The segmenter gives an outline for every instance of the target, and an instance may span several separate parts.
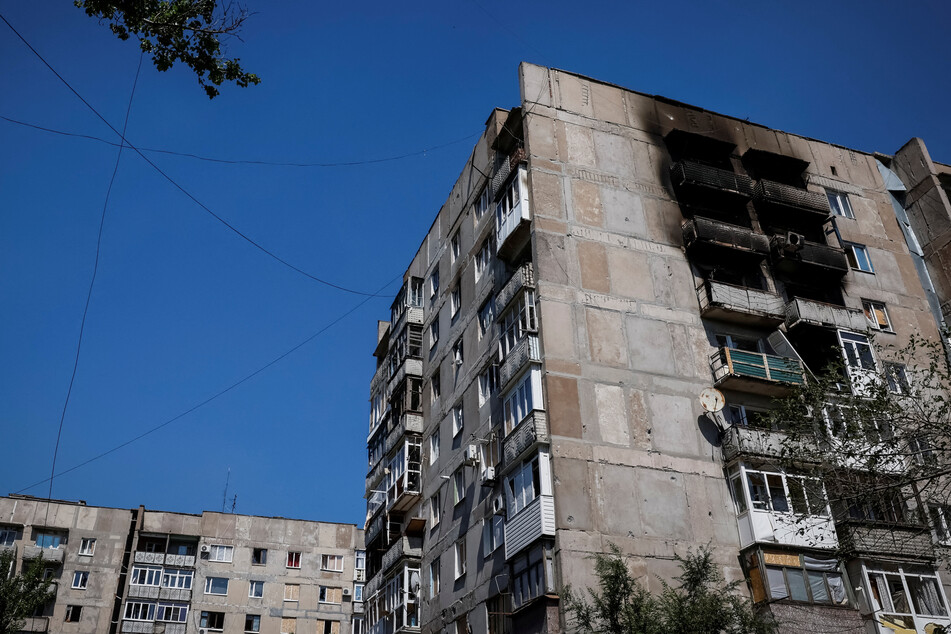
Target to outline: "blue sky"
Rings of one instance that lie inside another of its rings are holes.
[[[892,153],[913,135],[924,138],[935,161],[951,162],[951,131],[946,118],[951,41],[945,33],[951,10],[942,0],[802,2],[709,1],[668,3],[507,3],[490,0],[402,3],[328,3],[246,0],[254,14],[228,51],[263,78],[261,85],[246,89],[226,87],[210,102],[184,67],[160,73],[146,60],[134,95],[127,136],[135,145],[226,159],[331,163],[365,161],[434,149],[401,160],[342,167],[286,167],[216,163],[158,153],[148,157],[189,193],[254,240],[310,274],[362,291],[374,292],[403,271],[448,193],[492,107],[517,105],[517,64],[524,59],[858,149]],[[122,157],[106,215],[100,261],[72,394],[63,427],[57,470],[69,469],[172,419],[267,364],[356,306],[363,298],[331,289],[288,269],[227,230],[128,149]],[[189,512],[221,509],[226,481],[237,512],[362,523],[368,390],[377,319],[387,318],[390,297],[371,299],[335,326],[243,384],[156,432],[54,480],[53,496],[116,507],[138,506]],[[0,493],[18,492],[48,477],[93,265],[98,223],[118,148],[97,141],[57,135],[0,120],[0,417],[5,449],[0,464]],[[136,44],[119,40],[68,2],[0,2],[0,12],[114,127],[121,128],[139,57]],[[116,141],[115,137],[4,25],[0,24],[0,117]],[[24,492],[47,495],[46,483]]]

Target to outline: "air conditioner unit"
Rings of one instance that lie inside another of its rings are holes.
[[[505,513],[505,509],[504,498],[501,494],[493,498],[493,514],[501,515]]]
[[[351,595],[351,589],[349,588],[343,588],[342,591],[342,595],[346,597]]]
[[[464,454],[464,464],[471,466],[475,465],[479,463],[479,454],[478,445],[474,444],[471,444],[466,447]]]
[[[210,551],[210,546],[206,544],[202,544],[200,548],[200,552],[203,553],[209,553]]]
[[[482,473],[482,483],[485,484],[491,483],[495,481],[496,476],[495,467],[488,466]]]
[[[787,232],[783,249],[787,252],[792,253],[799,251],[803,246],[805,239],[803,235],[795,232]]]

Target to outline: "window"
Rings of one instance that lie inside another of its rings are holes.
[[[209,551],[209,561],[230,563],[233,559],[233,546],[219,545],[211,545]]]
[[[459,285],[457,284],[452,289],[450,293],[450,313],[453,318],[457,317],[461,307],[461,290]]]
[[[155,604],[145,602],[131,601],[126,603],[124,615],[124,619],[128,620],[145,621],[154,621],[155,609]]]
[[[229,581],[228,578],[216,577],[207,577],[205,583],[204,594],[226,595],[228,591],[228,585]]]
[[[923,567],[876,564],[876,570],[868,569],[868,577],[874,610],[886,612],[890,615],[912,615],[940,617],[949,616],[945,597],[937,578],[932,572]],[[912,630],[914,625],[903,619]]]
[[[755,602],[766,599],[774,600],[785,599],[798,602],[839,605],[848,605],[848,599],[838,561],[834,558],[825,559],[781,551],[763,551],[749,555],[747,562]]]
[[[284,601],[295,602],[299,601],[300,589],[300,584],[284,584]]]
[[[849,516],[853,519],[860,520],[864,522],[883,522],[895,524],[906,523],[906,513],[905,504],[899,492],[892,488],[886,488],[888,483],[876,482],[870,482],[866,493],[854,496],[849,502],[848,507]]]
[[[19,530],[13,527],[0,527],[0,546],[13,546],[18,536]]]
[[[884,363],[884,369],[885,377],[889,391],[893,393],[907,395],[910,391],[910,386],[907,377],[905,364],[891,362],[889,363]]]
[[[80,621],[82,612],[82,606],[74,605],[67,605],[65,615],[64,622],[71,622],[75,623]]]
[[[826,190],[827,197],[833,214],[843,217],[854,219],[854,214],[849,201],[847,194],[831,190]]]
[[[430,528],[434,527],[439,524],[441,516],[441,501],[439,492],[437,491],[430,499]]]
[[[511,390],[503,396],[503,405],[502,409],[505,435],[509,434],[533,411],[535,402],[541,402],[540,393],[541,379],[540,370],[533,366],[531,370],[522,376]]]
[[[867,247],[863,245],[852,243],[842,243],[845,249],[848,262],[851,269],[871,273],[875,273],[872,265]]]
[[[745,471],[749,494],[749,500],[743,495],[741,483],[734,477],[731,481],[737,502],[738,512],[744,512],[748,503],[754,510],[782,513],[828,517],[830,513],[826,494],[821,479],[779,472],[771,472],[746,469]]]
[[[501,439],[498,434],[492,432],[485,443],[479,444],[479,455],[480,475],[485,476],[486,471],[489,467],[496,468],[500,462],[501,456]]]
[[[477,220],[481,219],[485,214],[489,207],[489,188],[485,186],[474,208],[475,216]]]
[[[553,585],[553,567],[551,550],[549,544],[539,544],[524,554],[512,559],[510,583],[512,590],[513,608],[517,609],[532,600],[554,590]]]
[[[475,280],[477,283],[490,265],[492,254],[492,250],[491,237],[484,240],[476,255],[475,262]]]
[[[466,574],[466,548],[465,539],[463,538],[455,543],[454,550],[454,561],[455,579],[458,579]]]
[[[461,467],[453,473],[453,500],[455,506],[459,504],[465,499],[465,479],[462,467]]]
[[[429,331],[430,341],[430,349],[434,348],[437,344],[439,339],[439,320],[438,313],[434,318],[433,322],[430,325]]]
[[[529,333],[537,331],[537,319],[535,303],[535,295],[533,290],[527,290],[514,302],[512,307],[502,316],[500,326],[502,332],[499,343],[499,357],[500,361],[504,360],[514,347]]]
[[[892,332],[892,328],[887,313],[886,308],[884,303],[868,300],[863,300],[863,309],[867,323],[870,329],[887,332]]]
[[[434,402],[440,398],[441,392],[441,383],[439,369],[432,375],[430,384],[431,386],[431,401]]]
[[[321,557],[321,569],[329,571],[339,572],[343,571],[343,555],[335,555],[323,554]]]
[[[287,553],[287,561],[286,568],[301,568],[301,554],[302,553],[298,552],[291,551]]]
[[[80,544],[79,555],[84,556],[91,556],[95,553],[96,538],[82,538]],[[2,537],[0,537],[0,543],[2,543]]]
[[[266,565],[267,561],[267,549],[261,548],[252,548],[252,554],[251,561],[252,565]]]
[[[457,230],[452,236],[450,240],[450,246],[451,262],[455,262],[459,258],[460,252],[460,235]]]
[[[464,425],[463,407],[461,402],[452,407],[452,425],[453,439],[463,431]]]
[[[429,595],[431,599],[439,593],[440,587],[440,557],[438,556],[430,563],[429,574]]]
[[[456,619],[454,623],[454,634],[471,634],[471,631],[467,614]]]
[[[493,365],[488,365],[479,376],[479,401],[480,407],[486,403],[494,394],[497,389],[497,366]]]
[[[721,347],[757,353],[763,352],[761,343],[759,340],[741,337],[730,334],[716,334],[715,338],[718,346]]]
[[[435,299],[438,295],[439,289],[439,271],[437,267],[432,273],[430,277],[430,287],[431,299]]]
[[[245,619],[244,631],[250,633],[256,633],[260,632],[261,619],[260,615],[256,615],[248,614]]]
[[[87,571],[80,571],[78,570],[74,572],[71,588],[76,589],[86,589],[88,584],[89,572]]]
[[[355,550],[355,559],[354,570],[366,570],[366,550]]]
[[[170,588],[191,589],[194,571],[190,570],[167,568],[163,570],[162,581],[162,587]]]
[[[167,602],[159,602],[156,615],[156,621],[167,622],[183,623],[187,622],[188,604]]]
[[[318,620],[316,630],[317,634],[339,634],[340,630],[340,621]]]
[[[249,583],[249,591],[248,596],[252,598],[263,598],[263,591],[264,581],[260,580],[250,580]]]
[[[296,634],[296,618],[283,617],[281,620],[281,625],[280,630],[281,634]]]
[[[521,464],[513,474],[507,476],[505,489],[507,497],[509,519],[515,515],[541,494],[541,479],[539,459],[539,455],[537,455]]]
[[[482,537],[484,557],[488,557],[498,548],[503,544],[504,539],[503,524],[504,517],[500,515],[493,515],[483,521],[483,535]]]
[[[44,548],[57,549],[65,541],[64,537],[61,533],[57,533],[40,531],[36,533],[36,539],[35,544],[37,547]]]
[[[439,458],[440,440],[439,430],[438,428],[434,430],[429,439],[429,465],[433,465]]]
[[[363,596],[364,584],[357,583],[354,584],[353,597],[354,601],[360,602],[363,601]]]
[[[511,616],[512,608],[509,594],[500,594],[488,599],[486,605],[488,629],[488,634],[512,634],[513,630]]]
[[[222,612],[202,611],[200,619],[200,628],[203,628],[217,630],[223,630],[224,620],[224,613]]]
[[[928,509],[929,517],[934,535],[937,541],[944,544],[951,544],[951,505],[928,504]]]
[[[488,297],[480,308],[478,313],[479,333],[479,339],[481,340],[488,332],[494,320],[494,301],[493,297]]]
[[[319,586],[318,595],[318,599],[320,603],[340,604],[342,601],[342,588],[338,587]]]
[[[457,373],[460,369],[464,362],[463,339],[460,337],[453,346],[452,350],[453,360],[455,367]]]
[[[161,584],[162,568],[158,566],[145,566],[135,565],[132,570],[130,584],[135,585],[158,586]]]
[[[763,429],[769,429],[767,410],[762,410],[744,405],[728,405],[725,409],[726,417],[729,422],[734,425],[746,426]]]
[[[876,366],[868,337],[855,333],[840,331],[839,334],[843,347],[847,366],[853,369],[876,370]]]

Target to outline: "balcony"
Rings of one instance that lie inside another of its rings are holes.
[[[53,548],[46,548],[30,544],[23,547],[23,559],[31,559],[39,557],[47,561],[63,563],[65,554],[65,547]]]
[[[384,554],[382,559],[381,570],[384,574],[395,565],[404,559],[409,559],[420,560],[422,556],[422,537],[417,537],[413,538],[404,536],[394,542]]]
[[[518,253],[527,242],[529,235],[529,227],[531,219],[531,211],[529,203],[527,171],[519,167],[516,172],[500,194],[496,209],[496,247],[498,257],[505,260]]]
[[[163,565],[165,562],[165,552],[154,552],[136,551],[133,558],[135,563],[141,563],[159,565]]]
[[[768,511],[753,509],[740,514],[737,518],[741,549],[755,543],[780,544],[805,548],[836,549],[839,545],[832,517]]]
[[[184,567],[195,567],[195,555],[183,555],[170,553],[165,555],[165,566]]]
[[[535,280],[533,266],[532,262],[526,262],[518,267],[496,296],[495,303],[495,316],[501,316],[507,307],[523,288],[535,288]]]
[[[388,433],[384,445],[384,455],[388,455],[399,443],[407,433],[423,434],[423,419],[422,414],[410,412],[404,412],[399,421]]]
[[[711,256],[724,255],[761,259],[769,253],[769,240],[766,235],[757,233],[748,228],[698,216],[683,223],[682,230],[685,247],[691,253]]]
[[[817,442],[790,439],[784,432],[753,428],[742,425],[734,425],[724,431],[721,441],[721,448],[725,462],[742,457],[754,457],[777,458],[790,457],[794,456],[797,462],[810,463],[819,461],[822,451]]]
[[[412,324],[423,325],[424,311],[422,307],[412,306],[406,306],[395,323],[391,325],[390,332],[390,341],[395,340],[403,328],[408,324]]]
[[[423,367],[422,359],[407,357],[400,365],[397,371],[395,371],[389,381],[387,389],[391,395],[404,379],[408,376],[422,377]]]
[[[499,369],[499,383],[500,391],[504,392],[511,380],[518,376],[523,368],[530,362],[536,362],[540,361],[539,343],[537,335],[528,334],[522,337],[508,353]]]
[[[785,317],[785,304],[781,296],[776,293],[708,280],[697,287],[701,315],[706,318],[725,320],[743,324],[758,326],[774,326],[782,323]]]
[[[160,590],[159,586],[143,585],[130,585],[128,595],[131,598],[158,599]]]
[[[378,570],[367,582],[364,587],[364,601],[368,601],[372,599],[377,592],[379,591],[382,584],[384,575],[381,570]]]
[[[384,514],[375,512],[383,506],[382,505],[372,512],[372,518],[366,526],[365,541],[368,544],[372,542],[382,531],[386,523],[386,518]]]
[[[517,147],[505,158],[500,161],[499,168],[493,176],[491,182],[491,190],[493,199],[497,200],[504,184],[512,173],[517,170],[519,165],[527,159],[527,154],[524,147]]]
[[[833,329],[840,329],[861,332],[868,328],[863,312],[859,310],[822,302],[800,298],[795,298],[785,307],[785,324],[787,329],[792,329],[800,325],[810,325]]]
[[[902,523],[874,522],[852,519],[845,519],[836,523],[839,539],[844,551],[855,556],[885,556],[889,555],[924,560],[933,560],[935,556],[931,533],[927,526]]]
[[[761,179],[753,189],[753,201],[758,212],[769,214],[795,214],[800,218],[821,222],[828,218],[832,214],[827,197],[823,194],[769,180]]]
[[[151,621],[143,621],[123,620],[121,630],[123,633],[142,634],[153,634],[155,630],[155,623]]]
[[[545,412],[541,410],[534,410],[513,429],[503,440],[503,471],[514,465],[518,464],[524,456],[539,445],[550,441],[549,432],[547,426],[547,417]]]
[[[555,535],[555,519],[553,497],[546,495],[540,495],[515,515],[504,522],[504,536],[505,558],[510,559],[537,540],[542,537]]]
[[[771,396],[781,396],[787,394],[792,387],[806,384],[802,363],[796,359],[723,347],[711,356],[711,366],[713,371],[715,387],[750,392]]]
[[[773,262],[777,269],[784,273],[804,275],[832,275],[840,277],[848,273],[849,265],[845,253],[842,249],[803,240],[800,245],[793,246],[789,243],[788,236],[776,235],[771,238],[770,243]]]
[[[745,202],[753,196],[753,182],[748,176],[690,161],[681,161],[671,165],[671,179],[679,197],[691,200],[718,202],[722,200],[728,202]]]

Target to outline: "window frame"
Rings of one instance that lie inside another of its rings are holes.
[[[89,575],[89,571],[83,570],[75,570],[72,578],[71,589],[77,589],[86,590],[88,586]]]
[[[433,465],[438,461],[440,453],[440,430],[437,426],[429,436],[429,458],[428,462],[431,467]]]
[[[429,329],[430,346],[430,350],[434,349],[437,345],[439,341],[439,318],[438,313],[430,324]]]
[[[140,564],[133,564],[130,574],[130,585],[154,587],[160,587],[163,574],[163,567],[159,566]],[[142,581],[143,576],[146,581]]]
[[[82,615],[82,610],[83,606],[70,604],[66,606],[64,617],[64,622],[77,623],[81,621]]]
[[[283,602],[299,602],[301,585],[299,583],[295,584],[291,583],[284,583],[283,590]]]
[[[450,290],[450,297],[449,301],[451,318],[457,318],[461,309],[461,288],[458,283]]]
[[[466,543],[465,536],[454,543],[454,577],[456,581],[465,576],[467,570],[466,549]]]
[[[263,598],[264,590],[264,580],[249,580],[249,584],[248,595],[249,598]]]
[[[430,499],[430,529],[438,526],[441,520],[441,498],[440,491],[437,490]]]
[[[267,558],[268,548],[252,548],[251,559],[251,565],[258,565],[263,566],[267,564]]]
[[[845,249],[848,263],[851,270],[859,271],[872,274],[876,273],[872,263],[870,253],[867,246],[862,244],[843,241],[843,246]]]
[[[213,544],[209,546],[208,555],[208,562],[228,563],[233,563],[234,545]]]
[[[491,516],[483,519],[483,532],[482,536],[483,550],[483,557],[488,558],[494,554],[497,549],[503,546],[504,542],[504,516],[497,514]]]
[[[462,402],[460,401],[452,407],[451,413],[452,425],[452,436],[454,440],[463,432],[465,423],[464,418],[464,410]]]
[[[286,561],[286,568],[291,569],[301,569],[301,559],[302,559],[300,551],[288,551]]]
[[[224,622],[225,612],[202,610],[200,613],[199,627],[202,628],[217,631],[224,631]]]
[[[868,329],[874,331],[894,334],[894,330],[884,302],[866,299],[862,299],[862,307]],[[884,318],[884,323],[880,320]],[[874,321],[871,317],[875,317]]]
[[[474,279],[478,283],[489,267],[491,262],[492,252],[492,236],[488,235],[483,241],[476,254],[474,269]]]
[[[135,600],[126,601],[123,611],[123,620],[151,622],[155,620],[155,613],[156,603],[154,602]]]
[[[849,200],[847,193],[838,190],[826,188],[825,191],[830,208],[833,214],[838,217],[842,217],[851,219],[855,219],[854,211]]]
[[[937,572],[933,571],[929,574],[921,572],[906,571],[906,564],[900,564],[893,566],[894,570],[889,570],[890,567],[879,562],[866,562],[863,566],[863,573],[869,592],[869,606],[873,612],[894,615],[908,616],[920,618],[934,618],[947,619],[951,613],[947,597]],[[916,594],[912,592],[909,583],[909,579],[917,579],[919,583],[926,578],[933,584],[933,588],[944,612],[943,614],[920,613]],[[905,611],[896,610],[894,602],[895,594],[893,587],[888,584],[888,577],[899,577],[902,587],[902,597],[909,610]],[[872,579],[874,575],[883,577],[889,592],[883,596],[879,584],[873,584]],[[884,604],[883,598],[887,598],[891,608]],[[911,564],[910,568],[916,567]]]
[[[190,606],[189,603],[170,601],[158,601],[155,613],[155,621],[165,623],[187,623]]]
[[[96,538],[81,538],[78,556],[93,556],[95,553],[96,542]]]
[[[440,590],[440,574],[441,556],[438,554],[430,564],[429,571],[429,596],[431,599],[436,597]]]
[[[429,277],[430,295],[430,300],[434,300],[438,297],[440,282],[438,265],[432,272]]]
[[[342,588],[337,586],[318,585],[318,604],[337,605],[342,604]],[[336,596],[337,600],[332,600]]]
[[[339,572],[343,572],[344,568],[344,556],[337,554],[321,554],[321,571]],[[338,567],[331,567],[330,564],[331,560],[340,562]]]
[[[465,501],[466,493],[465,473],[464,468],[460,466],[453,474],[453,497],[454,507],[459,505]]]
[[[261,615],[253,614],[246,614],[245,619],[244,632],[250,634],[255,634],[260,632],[261,622]],[[251,627],[249,627],[249,622],[250,620]]]
[[[192,589],[194,578],[194,570],[181,568],[163,568],[161,578],[161,587],[179,589]]]
[[[209,576],[205,578],[204,591],[204,595],[227,596],[228,594],[230,580],[226,577]],[[215,591],[216,586],[220,587],[222,580],[224,583],[224,591],[222,592]]]

